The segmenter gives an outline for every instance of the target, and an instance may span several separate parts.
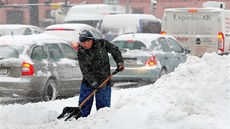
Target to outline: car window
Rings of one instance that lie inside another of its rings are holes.
[[[57,44],[46,44],[46,45],[48,49],[50,58],[54,60],[61,60],[59,59],[64,58],[64,54],[62,52],[60,48]]]
[[[23,46],[9,45],[1,45],[0,48],[0,57],[4,57],[4,54],[7,59],[7,57],[10,58],[18,58],[20,54],[21,52],[22,54],[22,50],[23,51],[25,47]]]
[[[47,59],[47,56],[43,46],[35,46],[32,51],[31,55],[31,59],[34,60],[38,60]]]
[[[38,34],[42,33],[40,29],[32,27],[31,30],[32,30],[32,34]]]
[[[160,38],[157,40],[162,46],[163,51],[167,52],[171,52],[172,51],[166,39],[164,38]]]
[[[98,32],[94,30],[92,30],[92,32],[95,38],[98,39],[102,39],[103,37],[103,35]]]
[[[39,30],[35,29],[31,32],[34,34],[40,34],[42,32]]]
[[[66,53],[66,58],[71,59],[75,59],[76,61],[77,57],[77,52],[72,48],[68,45],[66,44],[62,44],[63,51]]]
[[[146,48],[146,45],[143,43],[142,42],[133,40],[134,41],[116,41],[113,43],[121,49],[138,50],[141,50]]]
[[[23,31],[23,35],[31,35],[32,34],[32,30],[29,28],[25,28],[24,33]]]
[[[183,53],[184,51],[183,47],[175,40],[171,38],[168,39],[168,40],[171,45],[173,49],[173,51],[177,52],[178,53]]]
[[[19,56],[19,52],[16,48],[17,46],[2,45],[0,45],[0,58],[18,58]]]
[[[158,45],[154,39],[151,43],[150,48],[150,50],[162,50],[162,44],[161,46],[158,42]]]
[[[158,20],[154,20],[142,19],[142,23],[141,21],[142,25],[143,33],[158,33],[159,34],[161,30],[161,24]]]

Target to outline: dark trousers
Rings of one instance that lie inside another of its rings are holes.
[[[102,88],[98,91],[96,92],[95,96],[96,102],[96,106],[97,110],[101,109],[99,108],[110,107],[111,97],[111,88],[110,84],[107,84],[106,86]],[[79,103],[79,104],[85,100],[93,91],[94,89],[90,86],[83,82],[82,82],[80,90]],[[91,97],[82,107],[81,110],[82,108],[82,117],[86,117],[90,114],[94,98],[95,97]]]

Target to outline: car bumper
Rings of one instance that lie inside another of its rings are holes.
[[[159,68],[155,67],[143,67],[139,68],[125,68],[125,70],[121,72],[118,73],[112,77],[112,80],[115,81],[137,81],[141,80],[148,81],[153,81],[153,82],[157,80],[159,78],[160,70]],[[117,68],[113,67],[110,69],[113,71]]]
[[[10,97],[17,97],[21,96],[28,97],[38,97],[41,93],[41,92],[40,88],[38,88],[35,82],[41,81],[40,80],[29,77],[22,78],[4,77],[0,77],[0,95]]]

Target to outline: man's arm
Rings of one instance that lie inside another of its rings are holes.
[[[124,63],[122,55],[118,47],[106,40],[104,40],[104,44],[107,51],[108,52],[110,53],[117,64],[117,65],[122,64]]]
[[[111,54],[113,58],[117,64],[117,68],[121,71],[124,70],[124,63],[122,55],[118,47],[106,40],[104,41],[105,45],[104,43],[106,49],[110,54],[111,52]]]

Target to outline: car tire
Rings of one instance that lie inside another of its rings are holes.
[[[167,72],[165,68],[162,68],[160,74],[159,73],[159,78],[162,77],[162,76],[167,74]]]
[[[55,80],[51,79],[49,79],[46,83],[45,88],[43,92],[43,96],[42,96],[44,101],[48,101],[55,100],[57,97],[57,86]]]

